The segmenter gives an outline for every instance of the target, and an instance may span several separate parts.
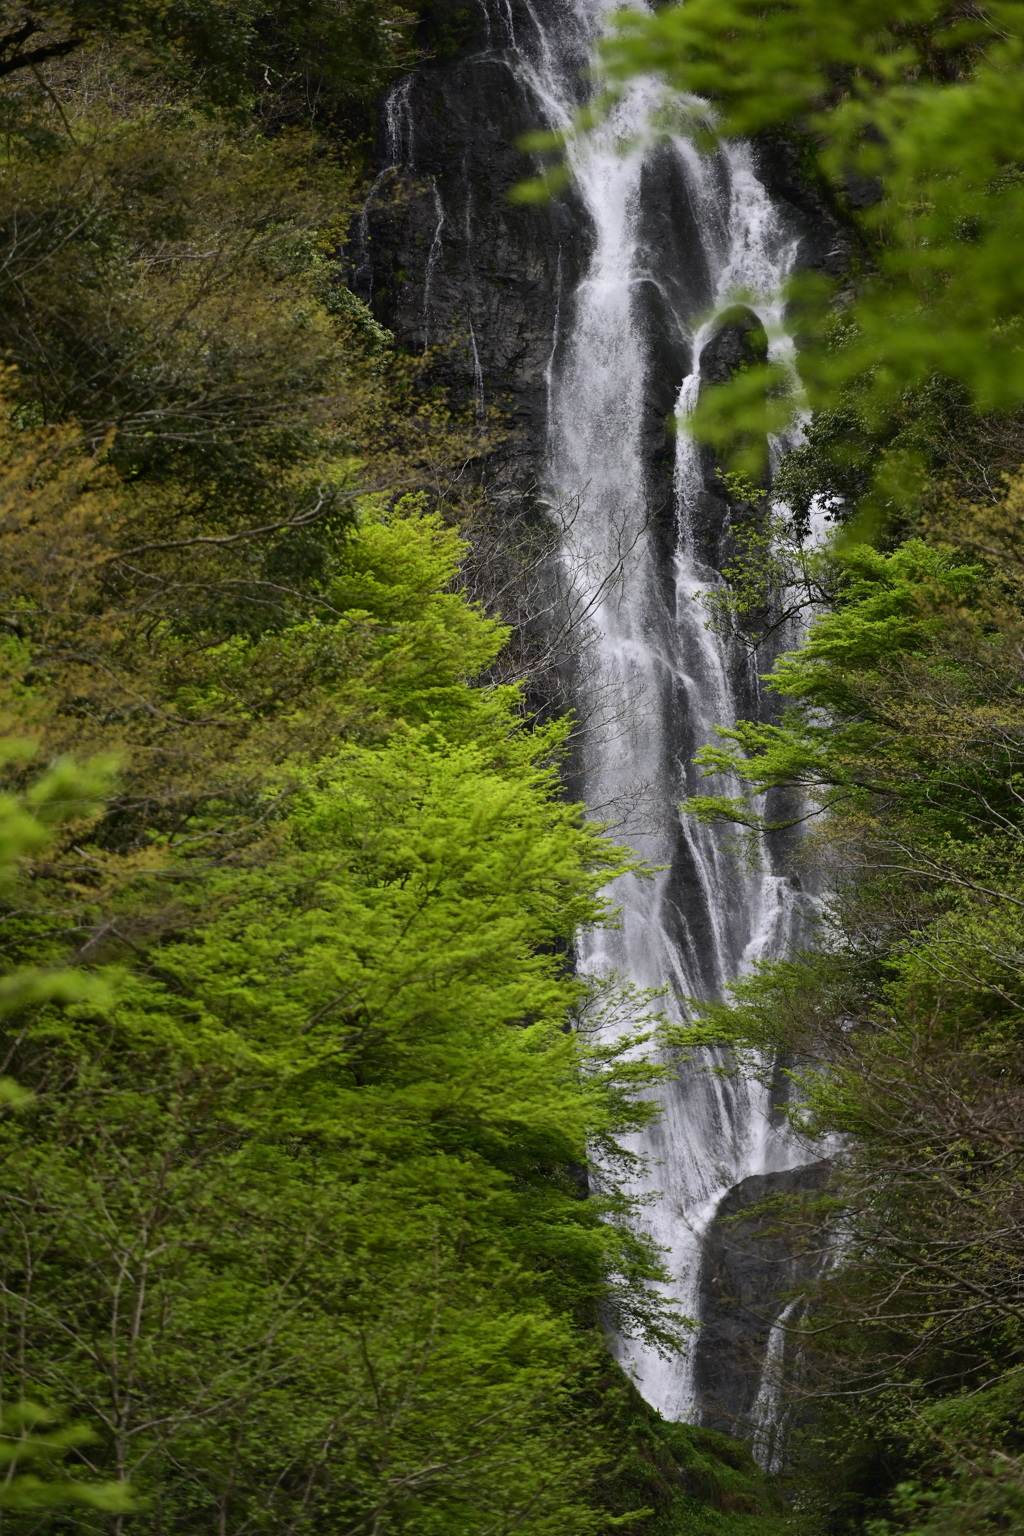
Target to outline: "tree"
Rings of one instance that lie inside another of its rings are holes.
[[[5,1376],[25,1361],[37,1394],[59,1395],[102,1431],[93,1456],[150,1497],[163,1522],[195,1529],[402,1529],[415,1507],[424,1529],[591,1529],[584,1488],[599,1449],[566,1423],[582,1379],[601,1360],[594,1307],[619,1271],[623,1321],[654,1322],[642,1285],[658,1267],[625,1228],[600,1220],[604,1201],[583,1201],[567,1167],[651,1110],[630,1100],[651,1070],[602,1057],[561,1025],[577,988],[550,944],[587,916],[604,869],[583,873],[597,846],[571,810],[547,798],[548,775],[528,764],[496,771],[480,747],[452,752],[434,729],[318,764],[287,821],[281,853],[262,867],[192,882],[176,926],[118,986],[109,1007],[70,1006],[26,1021],[7,1047],[35,1099],[4,1139],[6,1209],[21,1238],[3,1265]]]
[[[29,1513],[72,1506],[118,1515],[136,1507],[125,1483],[99,1483],[76,1474],[69,1476],[59,1464],[92,1440],[91,1431],[83,1425],[53,1427],[59,1415],[23,1398],[0,1410],[0,1464],[5,1472],[0,1487],[0,1509]],[[87,821],[95,810],[98,798],[109,786],[111,764],[97,761],[77,768],[65,761],[35,779],[25,796],[0,795],[0,880],[7,886],[15,875],[19,859],[44,850],[61,824]],[[16,1017],[28,1007],[49,1003],[106,1002],[108,992],[96,978],[72,970],[24,967],[7,974],[0,985],[0,1017]],[[0,1078],[0,1121],[27,1108],[32,1096],[10,1077]],[[3,758],[28,760],[34,755],[30,742],[7,740]]]
[[[605,1518],[595,1494],[615,1457],[602,1420],[603,1313],[672,1347],[676,1328],[659,1314],[657,1255],[627,1227],[628,1203],[613,1189],[584,1200],[580,1172],[600,1149],[606,1186],[618,1133],[647,1119],[653,1067],[591,1038],[589,1001],[565,963],[575,928],[600,917],[599,889],[622,860],[556,791],[564,724],[528,731],[516,689],[477,690],[466,675],[489,664],[505,636],[453,589],[463,544],[422,499],[363,494],[324,536],[320,585],[266,617],[257,580],[232,607],[216,605],[248,547],[265,548],[281,531],[178,525],[176,538],[152,538],[155,501],[82,449],[75,426],[19,428],[9,412],[1,438],[7,711],[47,747],[117,751],[125,764],[102,809],[69,825],[24,865],[2,904],[6,968],[79,966],[103,991],[23,997],[3,1026],[4,1058],[33,1099],[0,1127],[0,1200],[19,1239],[0,1263],[0,1375],[12,1391],[67,1410],[95,1431],[75,1452],[92,1477],[127,1481],[165,1530],[509,1529],[590,1531]],[[86,1529],[128,1528],[130,1513],[77,1512]],[[7,1530],[30,1530],[36,1515],[8,1512]]]
[[[6,0],[0,15],[0,78],[24,75],[85,51],[112,38],[129,51],[143,69],[163,68],[217,105],[242,106],[256,94],[305,118],[318,107],[323,113],[352,102],[370,103],[392,71],[410,57],[405,34],[413,18],[401,7],[358,0],[212,0],[190,5],[168,0],[50,0],[37,6]]]

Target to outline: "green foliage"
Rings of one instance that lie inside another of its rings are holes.
[[[89,825],[110,787],[117,760],[98,758],[82,766],[59,759],[20,794],[0,794],[0,886],[9,889],[17,880],[19,862],[48,850],[59,829],[70,823],[76,832]],[[7,972],[0,980],[0,1017],[16,1016],[25,1008],[50,1003],[64,1004],[81,1001],[107,1002],[110,991],[98,977],[64,968],[52,970],[24,966]],[[9,738],[0,745],[0,762],[30,762],[35,754],[34,743]],[[14,1105],[26,1102],[24,1091],[6,1078],[0,1078],[1,1104]]]
[[[731,522],[733,550],[722,570],[725,583],[696,594],[707,614],[706,625],[723,636],[743,642],[753,653],[806,611],[817,611],[834,596],[835,570],[831,550],[808,544],[805,527],[791,513],[765,509],[766,491],[751,497],[752,487],[736,474],[725,474],[723,478],[732,495],[757,508],[756,514],[745,518],[734,513]]]
[[[979,653],[965,655],[949,616],[978,599],[982,582],[982,567],[962,563],[952,551],[914,540],[888,555],[863,544],[844,551],[837,581],[837,610],[813,621],[804,645],[779,659],[767,680],[787,702],[780,725],[745,722],[717,732],[724,746],[704,748],[697,760],[707,773],[734,773],[758,795],[773,787],[804,791],[833,808],[844,802],[860,808],[874,795],[898,796],[908,809],[924,801],[934,813],[934,780],[943,781],[944,826],[963,834],[978,787],[974,743],[966,744],[962,784],[951,771],[949,738],[927,739],[927,730],[948,702],[935,696],[937,686],[962,695],[969,709],[990,651],[995,687],[1005,681],[999,664],[1013,640],[996,632],[987,636],[981,614],[972,625]],[[699,796],[688,808],[713,819],[720,813],[754,828],[772,825],[746,802]]]
[[[307,116],[314,101],[321,113],[371,101],[393,70],[409,58],[406,34],[412,14],[397,6],[354,0],[208,0],[186,5],[178,0],[53,0],[32,9],[15,0],[5,0],[0,16],[0,77],[21,76],[116,40],[139,74],[159,72],[218,106],[247,107],[261,97],[264,108]]]
[[[62,1475],[52,1476],[53,1465],[92,1441],[93,1435],[83,1426],[53,1428],[53,1415],[31,1403],[23,1402],[0,1415],[0,1465],[5,1469],[5,1480],[0,1486],[0,1510],[37,1514],[42,1510],[76,1506],[116,1515],[133,1512],[137,1507],[129,1490],[122,1484],[97,1484]]]
[[[606,1410],[623,1455],[616,1471],[616,1493],[649,1511],[639,1528],[652,1536],[745,1536],[756,1531],[781,1532],[791,1528],[791,1520],[775,1485],[755,1466],[748,1446],[715,1431],[697,1426],[664,1421],[624,1385],[608,1395]]]
[[[773,492],[803,522],[816,499],[828,506],[833,521],[853,525],[848,535],[856,540],[880,535],[892,541],[930,526],[939,536],[951,502],[994,501],[1003,475],[1017,472],[1024,454],[1019,412],[978,412],[964,387],[946,378],[932,377],[920,386],[902,393],[879,422],[864,407],[865,379],[855,380],[837,391],[833,405],[816,413],[807,425],[803,442],[785,456],[773,483]],[[843,329],[837,328],[836,346],[842,344]]]
[[[1024,221],[1019,165],[1024,157],[1019,95],[1024,37],[1020,7],[1012,1],[977,10],[920,0],[888,6],[862,0],[838,8],[821,0],[790,0],[766,6],[755,0],[687,0],[649,14],[626,13],[605,49],[605,69],[613,83],[639,72],[653,72],[674,89],[710,98],[715,104],[713,131],[699,113],[692,123],[698,132],[742,135],[780,126],[794,129],[859,236],[862,259],[855,296],[846,308],[843,343],[835,345],[834,285],[804,274],[791,289],[804,340],[799,367],[803,386],[813,407],[846,410],[851,382],[858,381],[857,411],[877,430],[906,396],[938,375],[961,384],[971,404],[984,411],[1014,407],[1024,394],[1019,328],[1023,294],[1017,253]],[[796,406],[782,370],[765,366],[711,394],[698,426],[711,437],[765,431]],[[847,195],[867,186],[877,195],[867,198]]]
[[[379,1520],[382,1528],[488,1530],[498,1516],[530,1530],[593,1528],[583,1490],[602,1453],[573,1414],[574,1383],[602,1354],[593,1308],[602,1295],[628,1326],[658,1326],[642,1284],[659,1273],[651,1255],[614,1221],[617,1199],[582,1201],[567,1168],[650,1112],[610,1097],[616,1062],[589,1062],[584,1039],[561,1028],[576,990],[551,947],[593,909],[593,891],[607,876],[596,839],[548,791],[551,772],[531,766],[540,745],[523,746],[500,772],[477,745],[454,751],[437,734],[400,733],[387,749],[348,749],[317,766],[293,803],[283,845],[271,863],[194,882],[175,912],[176,933],[150,949],[145,968],[120,976],[113,1005],[44,1010],[14,1053],[35,1098],[5,1135],[6,1185],[26,1247],[4,1267],[8,1374],[27,1344],[33,1390],[64,1399],[108,1430],[109,1462],[171,1522],[214,1531],[218,1517],[315,1530],[326,1520]]]
[[[124,1483],[100,1483],[69,1475],[57,1464],[95,1437],[84,1425],[54,1427],[55,1414],[25,1399],[0,1411],[0,1463],[5,1475],[0,1487],[0,1510],[32,1512],[77,1505],[116,1514],[134,1510],[134,1500]],[[109,788],[111,765],[97,762],[80,769],[61,761],[33,782],[24,796],[0,795],[0,880],[11,882],[19,859],[43,851],[61,824],[86,818],[95,810],[98,797]],[[110,992],[100,979],[83,972],[21,967],[0,979],[0,1016],[7,1018],[43,1004],[106,1004]],[[9,1077],[0,1077],[0,1115],[29,1106],[32,1095]],[[30,742],[7,740],[1,750],[6,760],[29,759],[34,755]]]
[[[125,118],[100,106],[76,114],[73,137],[53,147],[10,140],[0,171],[5,279],[0,291],[0,341],[8,362],[17,366],[30,420],[53,421],[74,413],[95,443],[115,427],[122,466],[151,466],[169,452],[194,454],[206,478],[220,467],[238,472],[258,452],[273,463],[310,457],[310,434],[319,430],[351,452],[351,437],[339,436],[344,397],[358,391],[359,349],[353,346],[351,321],[326,306],[323,254],[339,236],[351,197],[351,176],[322,156],[305,134],[270,141],[162,103]]]
[[[153,632],[153,585],[108,580],[120,545],[139,572],[135,501],[58,429],[14,433],[7,452],[7,600],[21,635],[8,654],[7,707],[54,744],[117,747],[125,756],[121,786],[60,766],[24,789],[24,752],[10,754],[9,855],[22,863],[4,892],[10,994],[3,1055],[29,1100],[0,1124],[5,1216],[20,1237],[2,1261],[0,1363],[8,1390],[64,1407],[95,1430],[75,1451],[91,1472],[127,1484],[165,1529],[324,1529],[368,1522],[382,1529],[591,1531],[605,1519],[596,1490],[614,1454],[598,1414],[580,1408],[605,1355],[599,1315],[675,1348],[679,1329],[657,1302],[658,1255],[628,1227],[629,1206],[610,1180],[620,1135],[651,1116],[643,1091],[660,1072],[636,1056],[635,1026],[615,1049],[590,1043],[590,1003],[563,958],[577,928],[600,918],[599,890],[623,860],[556,792],[563,726],[526,731],[516,690],[479,691],[465,674],[488,663],[505,636],[452,589],[463,544],[422,499],[365,495],[322,566],[326,607],[203,637],[207,595],[183,630],[187,608]],[[580,1172],[600,1153],[602,1195],[581,1199]],[[192,564],[208,536],[195,532],[178,542]],[[72,950],[88,982],[54,970]],[[78,1513],[83,1530],[130,1516]]]

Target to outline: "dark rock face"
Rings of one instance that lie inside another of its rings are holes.
[[[693,532],[698,541],[704,563],[721,572],[736,553],[735,527],[761,515],[757,507],[735,498],[717,470],[715,452],[707,447],[703,451],[703,488],[691,512]],[[768,338],[760,319],[745,305],[736,305],[722,316],[718,326],[703,347],[700,360],[702,388],[723,384],[742,370],[767,362]]]
[[[703,381],[709,385],[722,384],[743,369],[766,361],[768,354],[768,338],[763,326],[757,316],[744,305],[737,305],[723,316],[719,327],[705,345],[701,355],[701,372]]]
[[[501,409],[512,437],[491,466],[498,490],[531,486],[545,445],[549,379],[565,304],[575,288],[590,234],[586,214],[570,191],[536,207],[509,202],[508,192],[536,169],[531,159],[514,146],[521,135],[537,128],[536,108],[499,50],[486,50],[420,71],[382,108],[380,160],[398,158],[398,167],[384,170],[371,193],[350,259],[354,289],[408,350],[434,349],[431,372],[460,400]]]
[[[706,1241],[701,1282],[702,1324],[696,1346],[696,1381],[704,1407],[702,1421],[709,1427],[744,1437],[751,1433],[753,1411],[764,1371],[769,1332],[787,1304],[819,1273],[822,1261],[820,1226],[812,1219],[807,1225],[805,1246],[794,1245],[794,1223],[782,1219],[781,1205],[789,1209],[795,1197],[812,1198],[824,1189],[831,1166],[828,1159],[790,1171],[751,1177],[734,1187],[723,1199]]]
[[[810,144],[798,137],[774,130],[760,136],[756,145],[758,169],[761,180],[774,200],[788,204],[799,216],[803,233],[801,262],[804,267],[834,278],[844,278],[859,244],[856,231],[835,197],[808,166]]]

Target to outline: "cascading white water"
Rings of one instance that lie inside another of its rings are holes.
[[[795,1315],[799,1313],[805,1299],[798,1295],[786,1305],[770,1331],[767,1342],[761,1382],[751,1414],[753,1432],[752,1451],[755,1458],[766,1471],[776,1473],[782,1471],[785,1424],[780,1412],[782,1406],[783,1372],[787,1326],[791,1326]]]
[[[668,1011],[681,1015],[681,999],[719,989],[759,958],[782,953],[801,925],[802,898],[782,875],[741,870],[717,833],[680,817],[678,802],[695,785],[692,768],[673,750],[675,714],[681,710],[697,743],[736,719],[735,654],[706,624],[696,593],[722,580],[697,559],[691,511],[704,486],[700,456],[684,425],[700,388],[700,357],[715,322],[694,330],[693,315],[673,316],[691,334],[693,366],[680,391],[675,485],[678,518],[673,590],[667,590],[650,521],[642,427],[651,358],[640,315],[639,290],[650,280],[640,234],[648,123],[658,95],[650,82],[639,80],[596,133],[568,142],[574,181],[594,227],[591,255],[564,322],[561,356],[551,376],[548,481],[552,498],[580,502],[566,563],[579,595],[601,593],[589,609],[594,632],[578,687],[585,735],[581,750],[584,795],[597,815],[618,822],[617,833],[660,872],[649,880],[625,876],[611,893],[621,912],[618,926],[582,937],[579,963],[588,972],[616,972],[642,987],[667,987]],[[663,1118],[634,1145],[647,1162],[638,1184],[650,1233],[666,1252],[671,1294],[688,1316],[697,1315],[701,1241],[725,1192],[749,1175],[779,1171],[807,1161],[807,1149],[772,1122],[767,1091],[755,1082],[718,1075],[710,1059],[662,1091]],[[718,310],[740,294],[774,337],[781,319],[778,296],[797,252],[756,175],[749,150],[740,144],[706,156],[683,137],[669,146],[689,193]],[[548,23],[528,4],[534,35],[516,46],[520,70],[553,129],[566,129],[578,104],[580,61],[589,55],[606,17],[602,4],[576,0]],[[666,1359],[631,1341],[620,1342],[620,1354],[647,1399],[672,1419],[696,1414],[692,1363]],[[774,356],[785,358],[789,344],[773,340]]]

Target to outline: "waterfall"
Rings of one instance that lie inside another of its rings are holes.
[[[548,484],[553,499],[579,498],[569,577],[581,593],[600,584],[602,596],[589,612],[594,632],[578,687],[583,725],[582,780],[586,802],[660,873],[648,880],[625,876],[611,893],[621,912],[618,926],[583,937],[579,956],[583,971],[622,974],[642,987],[667,987],[667,1009],[681,1017],[680,998],[713,994],[760,958],[781,954],[800,928],[803,900],[784,875],[741,869],[720,835],[679,815],[679,799],[697,786],[685,748],[713,738],[714,725],[734,723],[739,710],[735,649],[707,628],[696,594],[722,580],[699,556],[693,514],[705,487],[701,455],[684,425],[701,385],[701,354],[715,323],[695,328],[692,313],[672,316],[689,341],[691,371],[681,384],[675,474],[676,531],[670,584],[651,524],[651,485],[641,432],[652,355],[641,321],[640,299],[645,283],[664,284],[641,237],[645,171],[652,150],[642,142],[656,96],[650,81],[635,82],[596,133],[569,143],[573,176],[593,225],[592,253],[564,322],[564,340],[552,387]],[[726,1191],[748,1176],[787,1169],[807,1160],[806,1148],[774,1123],[766,1089],[753,1082],[724,1077],[707,1058],[662,1091],[663,1118],[633,1144],[647,1163],[638,1185],[650,1234],[666,1250],[672,1296],[688,1316],[697,1317],[702,1237]],[[690,193],[716,309],[741,294],[772,335],[780,323],[779,296],[797,248],[756,177],[749,148],[739,144],[705,156],[680,137],[666,147]],[[603,14],[581,3],[546,29],[530,8],[537,38],[521,66],[552,127],[565,127],[576,104],[578,58],[591,48]],[[624,1341],[618,1351],[646,1398],[671,1419],[697,1415],[692,1367]],[[787,342],[772,341],[776,357],[786,357]]]
[[[753,1430],[753,1453],[759,1464],[768,1472],[780,1472],[784,1464],[782,1449],[785,1426],[779,1415],[782,1402],[782,1375],[786,1342],[786,1330],[805,1298],[798,1296],[789,1302],[773,1325],[769,1333],[761,1382],[751,1415]]]
[[[657,871],[647,878],[623,876],[609,893],[620,914],[617,925],[580,937],[579,965],[586,974],[619,974],[642,988],[665,988],[665,1011],[682,1020],[687,997],[711,997],[761,958],[782,954],[799,934],[807,900],[784,872],[743,867],[721,834],[681,816],[678,802],[701,785],[690,759],[715,730],[759,709],[757,672],[741,648],[707,628],[698,594],[721,582],[707,530],[708,466],[685,426],[704,381],[702,368],[721,323],[705,317],[740,298],[770,336],[770,355],[785,363],[793,348],[781,334],[780,292],[797,258],[798,239],[759,181],[752,151],[740,143],[701,153],[684,134],[653,144],[646,132],[659,89],[641,78],[624,93],[598,130],[566,141],[575,185],[572,217],[588,224],[574,281],[558,247],[552,319],[537,366],[547,418],[537,444],[542,494],[554,509],[575,508],[562,558],[562,584],[589,626],[574,689],[580,722],[579,781],[588,806]],[[662,1117],[632,1144],[644,1170],[635,1178],[645,1225],[665,1252],[670,1294],[683,1313],[699,1321],[702,1242],[726,1193],[748,1177],[796,1169],[810,1159],[761,1083],[714,1070],[727,1064],[708,1051],[660,1090]],[[613,4],[589,0],[481,0],[485,22],[478,67],[509,81],[508,93],[526,104],[527,125],[568,132],[585,94],[589,65]],[[423,202],[421,248],[425,250],[423,334],[432,334],[431,308],[450,227],[432,162],[423,161],[408,81],[392,90],[383,117],[391,163],[416,166],[430,194]],[[700,1419],[692,1357],[667,1360],[632,1340],[618,1340],[617,1354],[649,1402],[671,1419]],[[679,418],[674,455],[651,456],[652,400],[666,398],[663,410]],[[469,315],[474,396],[482,400],[481,333]],[[773,1404],[758,1400],[758,1446],[778,1455],[767,1426]]]

